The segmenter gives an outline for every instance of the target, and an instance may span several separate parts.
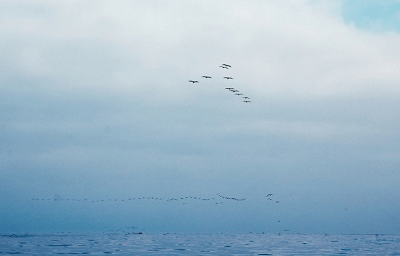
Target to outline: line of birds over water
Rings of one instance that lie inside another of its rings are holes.
[[[181,201],[185,204],[187,204],[188,200],[205,201],[214,201],[215,204],[222,204],[224,200],[234,201],[238,201],[238,202],[247,200],[244,198],[228,197],[220,194],[216,194],[218,195],[215,197],[206,198],[194,196],[176,197],[169,198],[151,197],[131,197],[124,199],[107,199],[93,200],[85,198],[83,199],[69,199],[71,198],[63,199],[60,197],[54,197],[53,199],[47,198],[48,199],[43,198],[39,199],[40,198],[32,198],[32,201],[58,201],[63,202],[67,201],[82,202],[90,202],[94,203],[111,202],[118,202],[116,201],[122,202],[138,200],[145,200],[164,201],[168,202],[173,201]],[[272,201],[272,194],[267,194],[267,200]],[[275,201],[275,203],[279,203],[279,201]]]
[[[243,99],[242,103],[243,102],[246,103],[250,103],[250,97],[246,96],[237,89],[233,87],[227,87],[224,89],[228,90],[233,93],[237,96],[241,96]],[[228,64],[222,64],[218,67],[225,69],[229,69],[233,67],[232,66]],[[197,80],[189,80],[188,82],[195,84],[200,82]],[[202,78],[208,79],[212,79],[212,77],[208,75],[203,75]],[[233,80],[233,78],[229,76],[225,76],[222,78],[229,80]]]

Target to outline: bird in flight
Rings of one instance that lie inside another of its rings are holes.
[[[238,90],[230,90],[230,91],[235,93],[240,91]]]
[[[226,88],[224,89],[232,90],[235,88]]]
[[[213,78],[210,76],[201,76],[204,78]]]
[[[239,95],[237,96],[244,95],[241,93],[235,93],[235,95]]]
[[[234,78],[230,77],[224,77],[224,78],[229,80]]]
[[[244,100],[243,102],[248,103],[252,101]]]
[[[194,83],[192,84],[197,83],[199,82],[196,80],[189,80],[189,82]]]
[[[224,66],[228,68],[231,68],[231,65],[226,64],[222,64],[222,66]]]
[[[229,67],[221,65],[220,67],[219,65],[219,67],[227,69],[229,69]]]
[[[247,97],[243,97],[246,101],[246,99],[250,99],[250,98],[246,96]],[[273,194],[270,194],[266,196],[272,195]]]

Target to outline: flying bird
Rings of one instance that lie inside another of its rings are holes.
[[[235,88],[226,88],[224,89],[232,90]]]
[[[234,78],[230,77],[224,77],[224,78],[229,80]]]
[[[227,69],[229,69],[229,67],[225,66],[219,66],[219,67]]]
[[[231,65],[225,64],[221,64],[226,67],[231,68]]]
[[[204,78],[213,78],[210,76],[201,76]]]
[[[235,95],[239,95],[237,96],[244,95],[241,93],[235,93]]]
[[[245,100],[242,102],[249,103],[252,101]]]
[[[196,80],[190,80],[188,81],[194,84],[195,83],[200,83]]]
[[[247,97],[242,97],[245,99],[250,99],[250,98],[246,96]],[[269,196],[273,194],[268,194],[270,195],[266,195]]]

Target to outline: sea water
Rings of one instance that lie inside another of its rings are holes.
[[[253,233],[239,234],[224,233],[220,234],[150,233],[127,233],[67,234],[60,233],[56,234],[34,234],[1,234],[0,239],[0,255],[20,254],[25,255],[105,255],[109,254],[116,255],[400,255],[400,236],[396,235],[330,235],[326,234],[320,235],[290,234],[257,234]]]

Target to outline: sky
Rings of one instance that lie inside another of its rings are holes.
[[[0,2],[0,233],[37,232],[83,232],[119,230],[150,232],[268,232],[363,234],[400,234],[400,85],[400,1],[320,0],[260,0],[111,1],[23,1],[4,0]],[[233,87],[244,95],[235,95],[225,87]],[[249,97],[251,102],[245,104],[242,97]],[[230,64],[231,68],[221,68],[221,64]]]

